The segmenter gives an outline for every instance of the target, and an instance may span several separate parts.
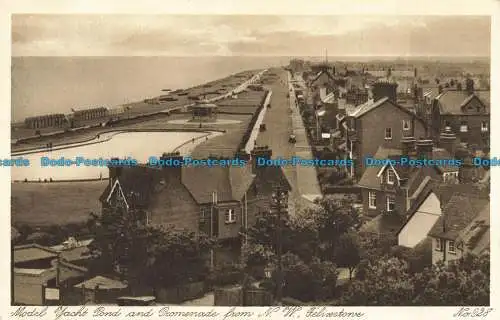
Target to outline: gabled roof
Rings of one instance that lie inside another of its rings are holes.
[[[485,91],[485,93],[474,93],[470,95],[466,91],[446,90],[435,98],[438,104],[439,110],[441,114],[460,115],[465,113],[463,109],[468,103],[475,99],[477,99],[485,108],[485,114],[489,114],[490,110],[489,101],[489,90],[487,95]],[[481,100],[480,95],[483,95]]]
[[[333,81],[335,81],[335,79],[328,71],[323,69],[324,70],[319,71],[310,81],[311,84],[317,81],[321,76],[321,75],[326,74],[328,78],[332,80]]]
[[[406,108],[398,104],[391,101],[387,96],[383,98],[376,101],[372,100],[369,100],[365,103],[355,107],[346,108],[346,111],[349,116],[357,118],[361,118],[368,113],[387,103],[397,108],[410,115],[419,121],[423,124],[425,124],[423,120],[418,117],[412,112]]]
[[[413,193],[425,176],[433,176],[439,175],[444,172],[457,172],[458,168],[450,166],[435,166],[413,167],[403,171],[401,167],[398,166],[394,167],[391,166],[395,172],[398,179],[408,179],[406,182],[406,187],[408,187],[410,193]],[[367,167],[364,172],[358,184],[361,187],[372,189],[380,190],[380,176],[386,169],[390,165],[386,164],[382,168],[374,166]],[[374,156],[375,159],[385,159],[398,158],[402,156],[402,149],[391,149],[380,146]],[[437,148],[433,148],[433,154],[432,158],[436,160],[451,159],[451,157],[446,149]]]
[[[14,247],[13,262],[17,263],[47,259],[52,259],[57,258],[58,252],[49,248],[34,243],[32,244],[22,245]]]

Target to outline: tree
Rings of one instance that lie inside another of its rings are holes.
[[[342,304],[346,305],[369,306],[385,305],[388,306],[401,306],[410,305],[413,297],[413,284],[410,276],[406,270],[407,267],[405,262],[396,258],[392,258],[387,260],[379,260],[378,263],[365,265],[362,269],[362,279],[358,279],[351,283],[342,296]]]
[[[346,233],[341,236],[337,244],[334,256],[337,266],[341,267],[345,267],[349,269],[349,279],[352,279],[353,272],[361,260],[361,250],[358,237],[355,233]]]
[[[91,247],[91,251],[95,258],[89,268],[91,273],[101,275],[118,275],[122,280],[126,280],[132,288],[145,286],[152,287],[178,284],[182,281],[188,281],[199,278],[200,274],[206,274],[206,254],[212,243],[203,237],[197,237],[193,233],[183,232],[176,232],[144,224],[144,212],[137,210],[127,210],[119,208],[108,209],[100,216],[93,214],[88,224],[95,237]]]
[[[318,233],[322,258],[331,260],[335,251],[335,247],[342,235],[352,231],[357,231],[361,225],[361,221],[359,213],[352,205],[352,201],[341,201],[330,198],[323,198],[323,199],[316,201],[317,207],[313,209],[309,209],[306,215],[309,215],[314,222]]]
[[[489,305],[490,256],[486,254],[478,257],[470,255],[455,261],[451,261],[446,265],[439,263],[414,274],[408,271],[410,267],[407,262],[397,258],[382,259],[373,263],[365,260],[359,264],[356,280],[351,283],[342,296],[342,303],[346,305],[360,305],[364,306],[379,305],[392,306],[415,305],[440,306],[465,305]]]

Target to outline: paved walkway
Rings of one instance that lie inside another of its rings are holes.
[[[295,144],[295,156],[306,159],[313,159],[313,154],[307,138],[306,130],[296,101],[293,87],[290,82],[291,78],[291,74],[287,71],[290,95],[290,108],[292,112],[291,116],[292,120],[292,129],[297,141]],[[305,204],[311,200],[322,196],[321,189],[317,177],[316,170],[314,167],[298,166],[297,169],[297,179],[298,191],[301,196],[301,201]]]

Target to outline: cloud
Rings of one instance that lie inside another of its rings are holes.
[[[206,15],[202,16],[188,15],[12,15],[12,51],[14,56],[41,55],[85,56],[90,55],[261,55],[322,55],[326,48],[331,55],[350,55],[355,54],[392,55],[421,54],[444,55],[462,53],[469,55],[488,55],[490,46],[489,35],[490,22],[488,17],[450,16],[267,16],[245,15]]]

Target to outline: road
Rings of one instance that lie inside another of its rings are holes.
[[[272,91],[271,102],[271,107],[267,110],[263,123],[266,124],[267,130],[260,133],[257,139],[257,146],[263,146],[268,145],[272,150],[273,154],[273,158],[281,157],[285,159],[289,159],[295,156],[306,158],[312,158],[299,112],[295,107],[295,103],[293,99],[293,93],[289,95],[288,78],[288,72],[282,69],[273,69],[269,71],[279,75],[279,79],[268,86],[268,89]],[[295,215],[311,203],[305,199],[312,196],[321,196],[319,185],[317,181],[316,172],[314,168],[286,166],[283,169],[285,175],[292,186],[292,192],[289,201],[289,211],[291,215]],[[297,144],[291,144],[288,140],[291,133],[295,133],[298,139]],[[299,133],[302,129],[303,134]]]

